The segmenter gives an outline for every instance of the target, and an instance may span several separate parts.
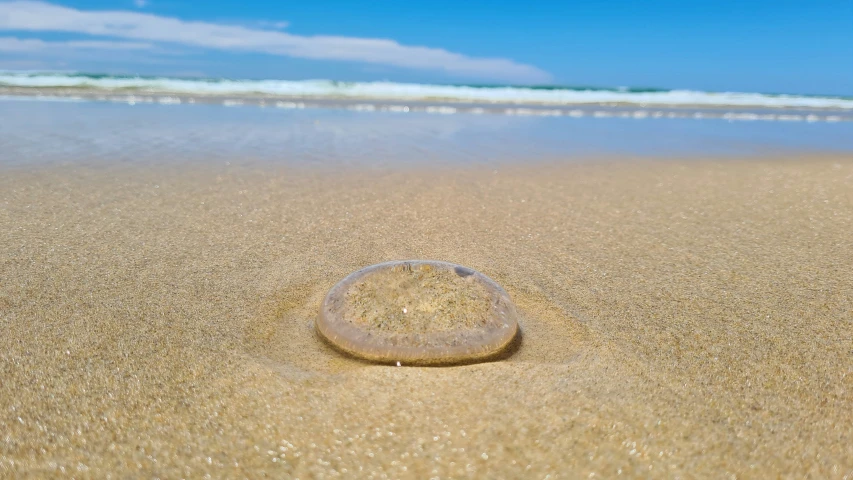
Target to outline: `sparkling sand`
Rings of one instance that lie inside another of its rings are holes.
[[[2,167],[0,179],[0,477],[189,478],[430,478],[753,477],[853,477],[853,157],[818,157],[712,161],[643,161],[479,167],[345,169],[334,172],[289,166],[149,165]],[[347,274],[371,264],[410,257],[443,260],[472,267],[503,285],[518,307],[523,338],[515,354],[498,362],[443,368],[377,366],[344,357],[317,339],[312,326],[325,292]]]

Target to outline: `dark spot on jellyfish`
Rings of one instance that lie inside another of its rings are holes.
[[[417,365],[461,364],[504,358],[514,351],[519,331],[515,306],[505,291],[491,279],[468,268],[444,262],[415,260],[403,262],[389,262],[368,267],[353,273],[334,286],[327,294],[316,322],[319,335],[339,350],[355,357],[379,363]]]
[[[474,271],[470,269],[461,266],[457,266],[454,270],[457,275],[464,278],[474,274]]]

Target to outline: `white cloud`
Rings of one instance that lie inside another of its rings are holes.
[[[308,59],[353,61],[417,69],[444,71],[450,74],[524,82],[545,82],[550,80],[550,74],[533,66],[517,63],[509,59],[471,57],[437,48],[402,45],[393,40],[383,39],[316,35],[306,36],[246,27],[186,20],[130,11],[85,11],[37,1],[12,1],[0,3],[0,30],[39,31],[62,32],[176,44],[229,51],[257,52]]]
[[[40,39],[21,39],[13,37],[0,37],[0,52],[15,53],[27,53],[44,51],[51,52],[56,52],[60,50],[89,50],[93,49],[108,50],[148,50],[154,47],[151,43],[139,42],[107,41],[44,41]]]

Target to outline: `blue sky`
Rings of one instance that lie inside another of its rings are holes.
[[[712,90],[853,95],[853,0],[651,1],[570,2],[468,1],[389,1],[357,2],[329,1],[289,2],[275,1],[97,0],[42,2],[0,0],[0,69],[63,69],[101,72],[254,78],[377,80],[451,83],[557,84],[603,86],[639,86]]]

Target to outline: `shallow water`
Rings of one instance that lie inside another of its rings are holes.
[[[704,157],[767,155],[782,153],[853,153],[853,122],[759,121],[729,121],[725,119],[552,117],[461,114],[444,115],[419,112],[364,112],[328,109],[279,109],[248,106],[127,104],[95,102],[45,102],[8,98],[0,101],[0,164],[28,165],[61,163],[96,164],[107,162],[175,163],[193,161],[260,163],[286,163],[329,166],[346,165],[447,164],[489,164],[547,159],[570,161],[577,158],[628,156],[695,158]]]

